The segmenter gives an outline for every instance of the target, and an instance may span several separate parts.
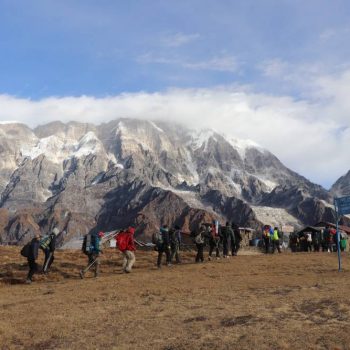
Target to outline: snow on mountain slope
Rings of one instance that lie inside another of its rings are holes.
[[[233,148],[237,150],[243,160],[245,158],[246,150],[252,148],[258,149],[262,152],[265,150],[259,145],[253,141],[249,140],[245,140],[233,138],[227,138],[228,142],[231,144]]]

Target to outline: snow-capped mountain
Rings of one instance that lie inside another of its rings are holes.
[[[0,230],[3,241],[26,241],[36,230],[44,231],[57,224],[65,233],[60,239],[65,241],[94,229],[109,230],[135,223],[139,234],[148,234],[162,223],[177,223],[187,230],[194,229],[200,221],[216,218],[235,221],[239,224],[258,227],[268,219],[272,225],[311,223],[322,219],[333,220],[330,194],[320,186],[314,184],[284,166],[273,154],[251,141],[230,139],[212,130],[190,130],[176,124],[129,119],[119,119],[99,126],[74,122],[66,124],[56,122],[40,126],[33,130],[24,125],[16,123],[0,125],[0,194]]]

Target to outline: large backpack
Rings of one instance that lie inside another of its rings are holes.
[[[24,257],[28,258],[30,253],[30,250],[31,242],[28,243],[22,247],[21,252],[20,250],[20,254]]]
[[[158,232],[153,233],[152,238],[152,243],[158,246],[162,244],[163,244],[163,237],[160,231],[156,231]]]
[[[84,238],[82,248],[82,252],[87,255],[91,254],[94,251],[98,251],[98,247],[96,247],[96,236],[93,235],[90,233],[84,236]]]
[[[127,250],[128,244],[128,233],[126,232],[121,232],[117,235],[116,240],[118,248],[121,252],[125,252],[123,251]]]
[[[204,239],[202,234],[201,232],[199,233],[196,235],[195,234],[194,241],[197,244],[202,244],[204,243]]]
[[[49,246],[51,242],[52,238],[52,236],[50,235],[43,237],[40,241],[39,243],[41,248],[44,250],[46,250]]]

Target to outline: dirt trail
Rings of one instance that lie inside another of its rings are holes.
[[[242,255],[234,258],[196,264],[192,263],[194,253],[186,253],[183,265],[164,267],[159,271],[155,268],[156,252],[137,252],[137,264],[132,274],[126,275],[120,273],[121,256],[114,250],[107,250],[102,258],[102,276],[97,279],[90,277],[80,281],[78,271],[85,263],[85,257],[78,252],[70,251],[57,252],[53,270],[49,276],[36,275],[36,281],[31,285],[21,284],[27,272],[24,258],[19,257],[18,249],[0,247],[0,349],[160,349],[164,350],[203,349],[350,349],[350,259],[348,254],[343,256],[344,272],[337,273],[337,258],[335,254],[319,253],[306,253],[271,255]]]

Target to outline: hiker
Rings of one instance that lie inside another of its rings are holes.
[[[54,253],[56,246],[56,238],[59,234],[59,230],[56,226],[49,235],[40,240],[40,247],[43,251],[45,255],[45,258],[42,270],[44,274],[48,273],[48,271],[50,268],[54,260]]]
[[[312,233],[312,244],[314,251],[315,252],[319,252],[321,243],[321,233],[317,231]]]
[[[323,233],[323,251],[333,252],[332,251],[332,237],[330,229],[328,225],[327,225]]]
[[[212,254],[215,248],[216,254],[216,258],[219,259],[220,259],[220,235],[218,227],[218,222],[215,220],[214,219],[211,226],[209,229],[209,255],[208,259],[211,260],[212,258]]]
[[[311,232],[307,232],[303,235],[305,235],[306,243],[306,250],[307,252],[312,251],[312,236]]]
[[[86,272],[87,272],[93,265],[95,269],[94,274],[95,277],[98,277],[99,273],[99,255],[102,251],[100,248],[100,241],[105,233],[102,232],[97,233],[90,233],[85,236],[84,239],[83,243],[82,248],[83,253],[87,255],[88,259],[88,263],[85,269],[81,270],[80,273],[80,277],[83,279]]]
[[[347,245],[347,236],[344,232],[344,234],[341,233],[340,240],[340,249],[343,253],[346,249]]]
[[[297,233],[294,232],[290,234],[289,239],[289,244],[292,252],[297,252],[298,250],[299,238],[297,234]]]
[[[38,272],[38,266],[36,262],[36,261],[38,257],[40,236],[39,234],[35,234],[35,236],[28,245],[28,249],[27,260],[28,262],[29,270],[26,281],[27,284],[31,284],[33,275]]]
[[[134,253],[136,249],[134,242],[134,237],[135,229],[134,227],[130,227],[125,231],[119,232],[116,237],[117,245],[120,251],[122,252],[123,256],[123,272],[126,273],[130,273],[134,264],[136,260],[135,257],[135,253]]]
[[[229,238],[235,237],[234,236],[234,234],[232,230],[231,226],[229,222],[226,222],[226,225],[223,227],[221,227],[221,235],[223,246],[223,257],[225,258],[229,258],[228,253],[228,244]],[[232,246],[232,242],[231,240],[231,244]]]
[[[181,237],[181,231],[179,226],[175,224],[174,228],[169,231],[170,246],[171,254],[170,259],[171,263],[175,260],[177,264],[181,263],[180,255],[179,253],[181,245],[182,238]]]
[[[202,224],[198,232],[195,232],[193,236],[194,236],[194,242],[196,246],[197,250],[197,252],[195,260],[196,263],[200,262],[204,262],[204,257],[203,253],[205,242],[206,226],[203,224]]]
[[[234,234],[232,238],[231,236],[231,246],[232,256],[237,256],[238,252],[240,248],[240,243],[242,240],[242,238],[238,225],[233,222],[232,222],[231,226]]]
[[[263,237],[265,248],[265,253],[267,254],[269,253],[270,241],[270,231],[272,230],[270,226],[269,225],[265,225],[263,231]]]
[[[272,243],[273,251],[272,251],[274,254],[276,247],[278,251],[280,253],[281,253],[280,244],[279,238],[280,234],[277,227],[275,227],[273,231],[272,239]]]
[[[163,253],[165,253],[166,257],[166,262],[167,266],[171,266],[170,244],[169,234],[169,230],[167,225],[163,225],[160,229],[159,233],[159,237],[157,240],[156,244],[156,248],[158,252],[157,265],[158,268],[161,268],[161,264]]]

